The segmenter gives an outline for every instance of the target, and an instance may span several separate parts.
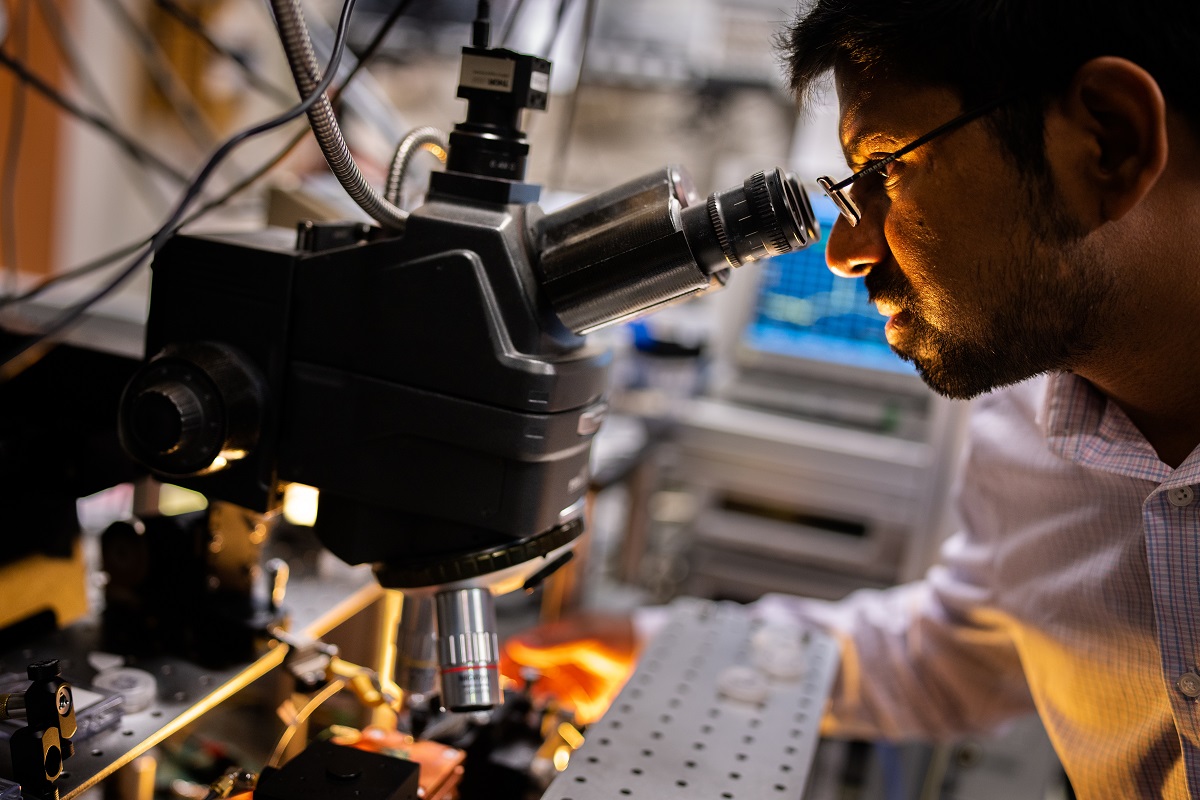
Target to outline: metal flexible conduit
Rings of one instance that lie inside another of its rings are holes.
[[[307,113],[315,137],[332,171],[349,195],[370,217],[388,229],[403,230],[408,214],[380,196],[376,190],[368,184],[352,157],[342,135],[327,97],[322,97]],[[270,0],[291,71],[301,97],[307,97],[320,81],[321,73],[303,17],[299,0]]]
[[[390,203],[398,205],[403,181],[412,160],[421,149],[433,154],[444,166],[448,153],[448,138],[444,132],[434,127],[426,126],[411,130],[399,144],[392,159],[385,191],[385,199]]]

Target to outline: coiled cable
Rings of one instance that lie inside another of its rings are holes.
[[[408,213],[382,197],[365,179],[349,151],[334,115],[331,102],[323,95],[307,112],[314,135],[332,172],[349,195],[366,213],[383,227],[398,231],[404,229]],[[307,97],[321,79],[321,73],[298,0],[271,0],[271,4],[292,75],[302,97]]]
[[[412,160],[419,151],[423,150],[430,153],[444,165],[447,161],[449,144],[447,135],[437,127],[423,126],[410,131],[399,143],[392,159],[385,191],[385,199],[392,204],[399,205],[403,181]]]

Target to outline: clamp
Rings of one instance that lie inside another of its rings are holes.
[[[24,693],[0,694],[0,719],[26,720],[29,725],[14,732],[10,740],[10,748],[13,776],[21,786],[24,794],[42,800],[58,800],[59,793],[55,783],[62,773],[64,761],[75,753],[71,740],[77,730],[72,687],[61,678],[59,660],[53,659],[31,664],[27,668],[27,674],[32,683]]]

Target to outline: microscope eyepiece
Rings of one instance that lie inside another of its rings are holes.
[[[768,172],[758,172],[747,178],[742,186],[712,193],[702,215],[698,208],[685,210],[683,217],[684,233],[701,267],[710,273],[804,248],[819,236],[819,229],[806,194],[794,179],[777,169]],[[720,254],[713,246],[714,235]]]
[[[567,207],[543,218],[536,231],[542,284],[559,319],[572,331],[582,334],[692,296],[724,283],[730,268],[806,247],[819,237],[819,229],[805,191],[794,178],[778,169],[752,174],[742,185],[714,193],[703,203],[680,167],[669,167]]]

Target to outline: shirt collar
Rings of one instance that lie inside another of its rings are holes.
[[[1119,474],[1162,482],[1172,475],[1172,469],[1161,461],[1146,439],[1118,406],[1083,378],[1071,373],[1056,373],[1049,376],[1038,422],[1052,452],[1078,464]]]

